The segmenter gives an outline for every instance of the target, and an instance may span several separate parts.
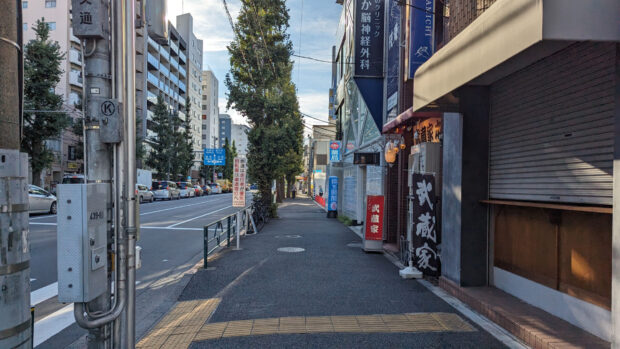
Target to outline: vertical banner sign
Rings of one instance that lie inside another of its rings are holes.
[[[245,207],[246,198],[245,197],[246,189],[245,191],[246,183],[246,158],[234,157],[233,178],[233,207]]]
[[[436,205],[437,201],[434,187],[435,177],[432,175],[412,174],[412,179],[413,189],[416,193],[412,197],[412,242],[413,249],[412,253],[413,263],[420,271],[427,275],[436,276],[440,276],[440,259],[437,246],[440,244],[440,235],[437,224],[438,223],[436,215],[437,210]]]
[[[384,11],[384,0],[357,0],[355,12],[356,17],[355,20],[355,76],[360,77],[383,77],[383,71]]]
[[[339,141],[331,140],[329,146],[329,161],[332,162],[340,162],[341,160],[341,141]]]
[[[399,0],[388,0],[387,31],[388,29],[387,46],[387,76],[386,80],[387,100],[386,108],[388,119],[396,117],[398,112],[397,110],[399,77],[399,57],[400,45],[401,13],[399,2]]]
[[[367,196],[366,221],[365,240],[383,240],[383,218],[384,198],[382,195],[376,196],[372,196]]]
[[[329,118],[332,119],[336,119],[336,115],[334,106],[335,102],[335,95],[334,90],[335,89],[331,88],[329,90],[329,100],[328,109]]]
[[[330,211],[337,211],[338,191],[338,177],[334,176],[330,176],[328,180],[328,195],[327,210]]]
[[[409,58],[409,78],[413,78],[416,71],[420,66],[428,60],[434,52],[434,18],[435,0],[413,0],[413,6],[411,9],[411,21],[410,26],[411,30],[410,35],[411,40]]]

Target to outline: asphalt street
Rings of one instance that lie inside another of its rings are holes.
[[[190,279],[184,274],[202,258],[202,231],[204,226],[237,211],[232,205],[232,194],[219,194],[172,201],[160,201],[140,205],[140,235],[138,246],[142,247],[142,267],[137,272],[137,320],[151,318],[154,312],[164,312],[171,300],[175,300],[185,283],[178,281],[184,278]],[[79,347],[83,336],[86,332],[73,323],[71,305],[62,304],[57,301],[57,271],[56,236],[63,233],[56,230],[56,215],[32,215],[30,219],[31,271],[31,288],[32,304],[36,305],[35,318],[35,344],[42,348],[56,348],[70,346]],[[137,328],[138,336],[148,324],[141,322]]]

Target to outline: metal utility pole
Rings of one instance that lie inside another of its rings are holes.
[[[28,155],[20,152],[22,116],[23,67],[21,1],[2,1],[2,8],[4,20],[0,21],[0,85],[3,89],[0,93],[0,130],[2,134],[0,138],[0,315],[0,348],[32,348],[30,301],[30,266],[28,214]]]

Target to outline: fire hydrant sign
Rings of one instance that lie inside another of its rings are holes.
[[[383,220],[384,196],[372,196],[368,195],[367,198],[366,219],[366,223],[365,240],[379,240],[379,241],[383,239]]]
[[[233,207],[245,207],[246,179],[246,159],[244,158],[237,157],[234,159],[233,176]]]

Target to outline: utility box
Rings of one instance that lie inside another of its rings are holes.
[[[107,37],[110,32],[107,1],[101,0],[72,0],[72,25],[73,33],[76,37],[81,38],[103,39]]]
[[[57,190],[58,194],[57,237],[58,301],[63,302],[88,302],[100,295],[106,290],[107,282],[107,223],[109,219],[106,204],[109,188],[109,184],[70,184],[58,185]]]

